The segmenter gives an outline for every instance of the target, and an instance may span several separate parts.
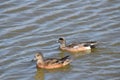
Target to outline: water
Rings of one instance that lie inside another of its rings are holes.
[[[120,80],[120,42],[120,0],[1,0],[0,3],[0,80]],[[36,68],[35,62],[31,62],[36,52],[42,52],[45,57],[61,57],[66,55],[70,55],[76,59],[70,65],[63,68],[52,70],[44,70]],[[98,41],[99,43],[96,49],[89,53],[70,54],[70,53],[60,51],[58,48],[59,44],[56,42],[59,37],[65,37],[68,43],[74,42],[89,41]]]

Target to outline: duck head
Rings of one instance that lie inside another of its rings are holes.
[[[44,61],[42,53],[36,53],[34,57],[34,60],[38,61],[37,62],[38,65],[39,63],[42,64],[44,63]]]
[[[61,44],[65,44],[65,39],[63,38],[59,38],[58,42]]]

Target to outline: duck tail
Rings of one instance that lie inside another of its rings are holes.
[[[60,59],[63,61],[67,60],[65,59],[70,59],[70,56],[66,55],[68,56],[66,56]]]
[[[95,48],[97,44],[97,42],[96,41],[93,41],[89,42],[89,44],[91,48]]]

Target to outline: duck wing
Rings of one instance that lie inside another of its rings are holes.
[[[64,57],[58,60],[63,61],[64,61],[71,58],[69,57],[71,56],[66,56]]]
[[[95,48],[97,44],[97,42],[95,41],[89,41],[91,42],[87,42],[81,43],[81,44],[86,47],[90,46],[91,48]]]
[[[54,64],[59,60],[55,58],[48,58],[50,59],[46,59],[45,62],[46,65],[53,64]]]
[[[69,45],[66,47],[72,48],[76,46],[78,46],[78,44],[77,43],[73,43]]]
[[[67,65],[68,64],[72,61],[70,57],[71,56],[66,56],[64,57],[60,59],[59,58],[59,63],[64,64],[62,65]]]
[[[71,62],[70,57],[71,56],[66,56],[60,59],[52,58],[50,58],[45,60],[45,64],[48,65],[61,64],[65,65],[70,63]]]
[[[83,42],[77,43],[73,43],[67,46],[67,47],[72,48],[77,48],[81,46],[88,47],[90,46],[91,48],[95,48],[97,44],[97,42],[95,41],[92,41],[88,42]]]

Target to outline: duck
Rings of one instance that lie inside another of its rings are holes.
[[[47,69],[51,69],[60,68],[66,66],[70,64],[72,60],[71,60],[70,56],[66,56],[62,58],[57,59],[59,58],[52,58],[44,59],[43,55],[41,54],[43,53],[38,52],[40,53],[36,53],[34,57],[34,60],[36,60],[36,64],[37,68]]]
[[[59,38],[58,41],[60,44],[59,48],[64,51],[72,52],[73,53],[77,53],[78,52],[90,50],[96,47],[97,43],[96,41],[85,42],[77,43],[79,44],[75,43],[72,43],[68,45],[66,45],[66,40],[63,38]]]

